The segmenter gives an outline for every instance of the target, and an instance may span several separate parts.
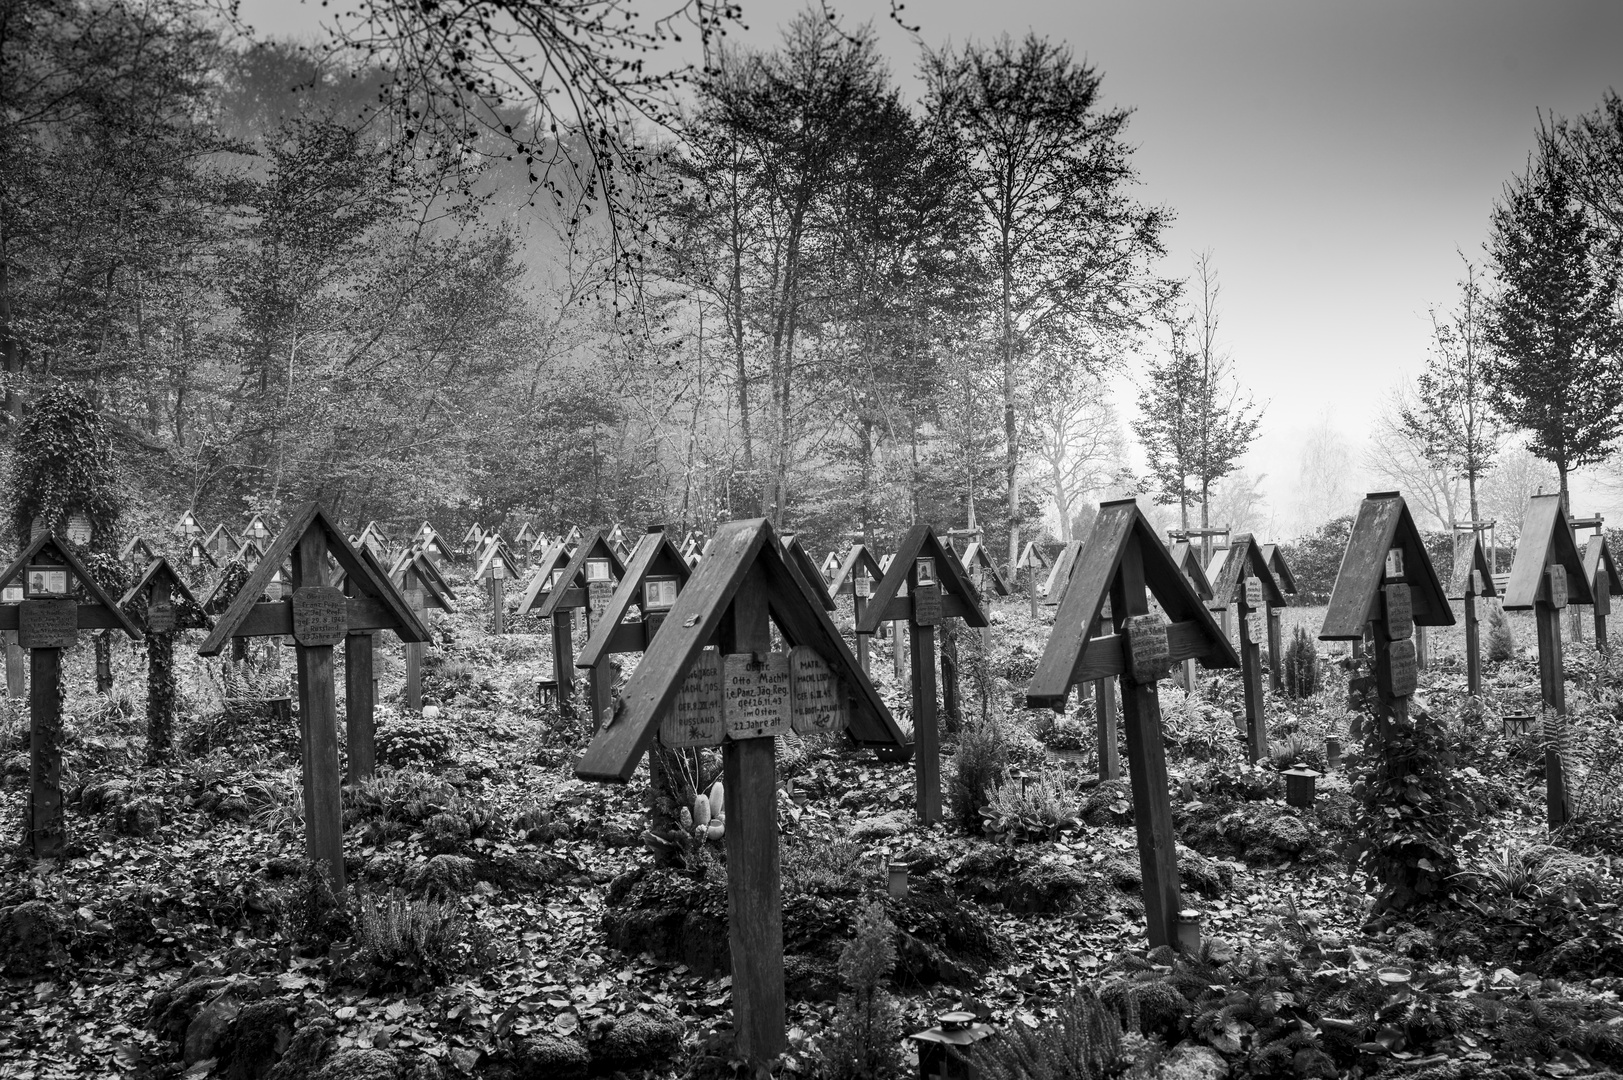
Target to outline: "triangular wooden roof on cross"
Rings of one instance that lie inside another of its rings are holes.
[[[133,537],[122,547],[119,557],[121,561],[131,561],[138,555],[148,562],[158,558],[156,553],[146,539],[138,535]]]
[[[203,543],[210,552],[217,555],[230,555],[235,553],[240,546],[240,542],[226,524],[222,522],[209,532]]]
[[[454,592],[433,561],[422,548],[413,547],[404,552],[395,562],[390,571],[390,580],[405,594],[413,583],[424,593],[424,605],[448,611],[452,610],[456,599]]]
[[[836,605],[823,577],[795,533],[781,533],[780,538],[786,552],[790,558],[791,566],[805,578],[806,583],[819,598],[825,609],[831,611],[836,610]]]
[[[1507,610],[1524,610],[1532,608],[1539,594],[1546,566],[1561,565],[1568,571],[1568,604],[1588,605],[1594,602],[1591,580],[1585,571],[1583,554],[1578,550],[1574,533],[1562,508],[1559,494],[1532,496],[1523,524],[1508,582],[1504,590],[1502,606]]]
[[[165,558],[160,557],[146,567],[142,573],[119,601],[120,608],[124,609],[139,597],[150,599],[149,593],[154,584],[161,579],[167,581],[171,596],[182,598],[196,609],[203,621],[200,628],[207,629],[212,628],[213,621],[192,593],[182,578],[175,571]],[[199,627],[180,627],[187,629]]]
[[[1218,574],[1210,579],[1213,595],[1212,603],[1233,603],[1242,595],[1247,577],[1256,577],[1261,582],[1265,596],[1265,603],[1270,607],[1285,607],[1287,602],[1263,552],[1263,548],[1250,533],[1240,533],[1233,536]]]
[[[1093,636],[1129,548],[1136,548],[1142,561],[1144,588],[1167,616],[1168,665],[1195,658],[1206,668],[1238,668],[1241,662],[1236,652],[1133,498],[1101,503],[1090,537],[1077,545],[1079,550],[1047,643],[1026,694],[1028,706],[1062,709],[1074,684],[1123,674],[1130,669],[1124,636],[1116,632]]]
[[[1584,554],[1585,576],[1592,583],[1604,585],[1608,595],[1623,595],[1623,580],[1620,576],[1610,548],[1603,534],[1597,533],[1588,539]]]
[[[187,544],[184,555],[187,562],[191,562],[195,553],[198,565],[213,568],[219,566],[219,561],[203,541],[193,537]]]
[[[921,522],[912,527],[902,538],[883,577],[876,583],[869,603],[856,630],[861,633],[875,633],[882,622],[909,619],[911,612],[905,602],[895,604],[914,570],[917,557],[934,557],[942,598],[942,614],[944,618],[961,617],[968,626],[981,627],[989,625],[980,605],[978,592],[965,573],[957,557],[938,539],[929,523]]]
[[[473,546],[482,542],[485,535],[483,528],[476,522],[470,526],[465,534],[462,542],[464,547]]]
[[[1367,623],[1379,615],[1383,585],[1396,582],[1409,584],[1414,623],[1425,626],[1454,625],[1453,613],[1419,530],[1399,492],[1370,493],[1359,506],[1319,637],[1323,640],[1362,640]],[[1403,573],[1398,579],[1387,579],[1385,571],[1389,552],[1396,547],[1402,551]]]
[[[611,578],[618,579],[624,575],[624,565],[618,554],[607,541],[605,534],[600,531],[592,533],[591,538],[577,545],[559,580],[558,587],[551,589],[541,603],[538,613],[541,617],[552,617],[562,604],[572,587],[587,588],[586,565],[590,559],[605,559],[610,563]]]
[[[265,541],[271,537],[272,531],[264,519],[261,513],[255,512],[251,516],[244,530],[243,537],[257,541]]]
[[[499,558],[508,580],[517,580],[521,576],[517,563],[503,540],[496,534],[492,533],[483,553],[476,566],[474,573],[475,579],[482,580],[493,576],[493,567]]]
[[[356,595],[349,601],[348,624],[351,630],[392,629],[402,642],[426,642],[432,639],[428,630],[375,561],[362,556],[320,508],[313,500],[300,510],[279,533],[198,651],[201,656],[216,655],[231,637],[292,632],[291,602],[283,600],[260,605],[258,599],[273,576],[292,558],[300,540],[313,529],[322,531],[329,552],[348,577]]]
[[[530,522],[524,520],[514,537],[514,547],[526,547],[535,540],[535,535]]]
[[[828,587],[831,595],[854,593],[854,583],[858,568],[865,570],[870,581],[876,583],[884,577],[884,567],[867,546],[861,543],[855,543],[849,550],[830,581]]]
[[[1480,575],[1481,591],[1475,595],[1493,597],[1499,595],[1480,531],[1473,529],[1468,533],[1455,534],[1454,557],[1447,594],[1452,599],[1463,599],[1470,588],[1472,571],[1476,571]]]
[[[595,668],[609,652],[616,651],[613,647],[614,636],[633,605],[642,606],[644,585],[650,577],[674,577],[678,583],[678,593],[692,575],[692,569],[662,529],[646,532],[635,546],[615,589],[602,614],[593,624],[588,639],[576,656],[575,666],[585,668]]]
[[[860,745],[903,746],[904,735],[815,595],[806,589],[803,575],[791,571],[777,535],[765,518],[724,523],[717,531],[714,547],[687,584],[626,685],[610,722],[597,731],[575,768],[583,779],[626,782],[657,734],[659,720],[672,706],[684,680],[704,648],[711,643],[733,598],[752,577],[767,590],[770,616],[788,645],[814,647],[844,685],[852,704],[849,736]]]
[[[1028,541],[1022,550],[1020,557],[1019,566],[1027,568],[1046,568],[1051,565],[1051,561],[1045,551],[1033,541]]]
[[[1010,592],[1009,585],[1001,572],[987,553],[981,541],[977,539],[970,542],[962,555],[961,564],[972,573],[977,567],[989,575],[993,592],[1006,597]]]
[[[1064,546],[1060,553],[1054,560],[1045,583],[1044,594],[1044,605],[1051,607],[1057,607],[1061,604],[1065,590],[1082,546],[1082,541],[1072,541]]]
[[[43,554],[60,561],[51,565],[65,565],[88,594],[89,602],[78,604],[78,625],[80,629],[123,629],[131,638],[140,639],[143,635],[111,595],[107,593],[89,572],[68,543],[58,540],[54,533],[45,532],[35,537],[16,559],[0,575],[0,586],[19,581],[29,565]],[[6,604],[2,610],[9,616],[10,629],[16,629],[17,606]],[[102,618],[96,610],[97,606],[106,610],[111,616]]]
[[[562,571],[569,563],[569,556],[564,540],[560,539],[552,542],[542,555],[531,562],[532,572],[516,609],[519,615],[527,614],[544,602],[553,587],[552,579],[555,573],[562,581]]]
[[[1211,607],[1220,610],[1227,604],[1220,605],[1215,602],[1213,587],[1195,550],[1187,539],[1173,541],[1168,550],[1174,563],[1189,582],[1196,594]]]
[[[201,533],[201,527],[197,519],[191,510],[186,510],[170,531],[177,536],[186,536]]]
[[[1297,586],[1292,572],[1279,545],[1275,543],[1262,544],[1263,558],[1272,573],[1281,592],[1288,596],[1294,596],[1297,591]]]

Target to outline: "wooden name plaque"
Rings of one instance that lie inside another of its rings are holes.
[[[308,647],[334,646],[342,643],[347,631],[347,601],[340,589],[328,586],[308,586],[293,591],[292,600],[293,635],[297,644]]]
[[[838,679],[817,650],[808,646],[798,646],[789,650],[788,659],[791,676],[791,706],[792,728],[796,733],[804,735],[814,732],[832,733],[843,730],[848,722],[843,689]]]
[[[1596,614],[1605,615],[1610,615],[1610,598],[1608,590],[1604,584],[1597,584],[1594,589],[1595,607]]]
[[[1414,631],[1411,588],[1407,584],[1384,585],[1385,609],[1384,617],[1388,636],[1396,641],[1411,638]]]
[[[1245,628],[1246,640],[1250,643],[1261,645],[1266,643],[1267,630],[1266,625],[1266,617],[1260,609],[1254,609],[1244,616],[1243,624]]]
[[[1417,656],[1414,639],[1392,641],[1388,646],[1391,671],[1391,693],[1398,697],[1407,697],[1415,692],[1417,685]]]
[[[721,656],[715,649],[702,650],[683,682],[671,710],[660,720],[659,737],[662,744],[668,747],[704,747],[721,745],[724,736]]]
[[[1264,592],[1261,580],[1255,576],[1248,576],[1244,583],[1244,603],[1247,608],[1261,608],[1264,603]]]
[[[1568,590],[1567,573],[1564,567],[1558,565],[1549,567],[1547,571],[1548,591],[1548,598],[1550,606],[1557,609],[1565,608],[1568,603]]]
[[[1141,685],[1152,684],[1164,676],[1169,668],[1170,656],[1167,625],[1164,619],[1154,613],[1128,617],[1125,628],[1129,651],[1132,680]]]
[[[78,642],[77,601],[70,599],[28,599],[19,604],[18,646],[25,649],[42,648],[71,648]]]
[[[790,701],[791,693],[789,659],[785,653],[750,654],[726,654],[723,658],[723,713],[727,738],[735,740],[773,736],[788,733],[792,728]]]
[[[941,623],[943,617],[940,586],[936,584],[918,586],[913,592],[913,623],[922,626],[932,626]]]
[[[588,582],[588,603],[592,625],[595,629],[615,592],[615,583],[608,580],[593,580]]]
[[[153,597],[149,602],[146,622],[148,630],[152,632],[165,632],[174,630],[176,626],[176,619],[175,610],[172,600]]]

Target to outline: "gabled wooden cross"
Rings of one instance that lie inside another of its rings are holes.
[[[562,538],[550,542],[547,549],[531,562],[531,574],[517,607],[517,614],[522,616],[537,610],[562,579],[564,569],[569,561],[569,554]],[[571,699],[573,688],[572,610],[564,619],[550,619],[554,683],[560,706]]]
[[[1059,607],[1082,545],[1082,541],[1074,541],[1066,545],[1054,560],[1044,587],[1044,606]]]
[[[1028,541],[1021,553],[1018,568],[1026,571],[1029,608],[1029,616],[1035,621],[1038,613],[1038,591],[1037,574],[1039,569],[1049,568],[1051,564],[1047,554],[1034,542]]]
[[[217,559],[228,559],[234,556],[240,547],[240,542],[225,523],[219,523],[202,542],[208,552]]]
[[[1480,530],[1472,528],[1468,532],[1455,534],[1454,557],[1448,595],[1452,599],[1462,599],[1463,606],[1468,693],[1474,696],[1482,694],[1482,676],[1479,619],[1477,608],[1477,597],[1493,598],[1499,596],[1490,562],[1484,549]]]
[[[0,630],[17,632],[17,645],[29,653],[31,783],[28,809],[25,815],[26,845],[34,859],[55,858],[62,854],[65,838],[61,783],[61,690],[62,650],[77,645],[79,629],[121,629],[132,638],[141,639],[141,632],[108,593],[97,583],[68,544],[51,533],[40,533],[0,575],[0,588],[21,587],[20,602],[0,605]]]
[[[1593,610],[1596,649],[1604,653],[1609,652],[1609,642],[1607,637],[1606,620],[1610,610],[1610,596],[1623,595],[1623,580],[1620,576],[1611,551],[1603,533],[1597,533],[1588,539],[1584,554],[1585,576],[1590,581],[1594,597]]]
[[[1157,685],[1171,665],[1191,658],[1207,668],[1238,668],[1240,659],[1133,499],[1102,503],[1089,540],[1082,546],[1039,664],[1026,693],[1027,706],[1064,711],[1073,685],[1117,676],[1121,677],[1123,715],[1143,881],[1149,944],[1176,946],[1176,922],[1181,902]],[[1107,599],[1111,614],[1108,628],[1099,626]],[[1152,596],[1166,616],[1150,614]],[[1095,637],[1094,629],[1106,629],[1110,632]]]
[[[173,534],[184,539],[201,534],[202,528],[192,511],[188,509],[171,529]]]
[[[1560,618],[1562,609],[1571,603],[1594,604],[1594,588],[1558,494],[1532,496],[1503,598],[1504,610],[1534,610],[1537,628],[1542,702],[1556,717],[1556,723],[1565,728],[1567,712]],[[1569,821],[1571,811],[1558,739],[1546,737],[1547,822],[1552,828]]]
[[[831,549],[819,567],[820,574],[826,585],[838,570],[841,560],[838,553]]]
[[[1171,542],[1169,548],[1173,561],[1200,599],[1211,609],[1213,598],[1213,590],[1200,559],[1198,550],[1186,539],[1178,539]],[[1197,684],[1196,664],[1192,659],[1184,661],[1183,668],[1185,690],[1192,692]]]
[[[1271,687],[1276,692],[1283,692],[1282,606],[1270,604],[1266,607],[1268,651]],[[1294,576],[1278,544],[1263,544],[1264,561],[1272,573],[1279,590],[1285,596],[1287,605],[1297,591]]]
[[[437,565],[450,560],[453,556],[451,546],[445,542],[430,523],[425,520],[420,526],[413,540],[413,546],[419,548]]]
[[[908,623],[912,661],[911,697],[914,726],[916,802],[920,820],[926,823],[938,822],[942,817],[937,706],[935,627],[947,618],[962,618],[968,626],[981,627],[988,625],[976,591],[958,561],[940,541],[928,523],[918,523],[901,539],[883,578],[879,581],[857,627],[859,633],[875,633],[880,622]]]
[[[493,532],[486,537],[485,548],[475,567],[473,578],[488,582],[489,593],[492,613],[492,634],[501,635],[505,632],[505,616],[506,612],[505,581],[520,579],[522,575],[506,544],[497,533]]]
[[[988,588],[1000,596],[1010,596],[1010,588],[1007,581],[987,552],[979,539],[969,542],[960,560],[964,568],[968,571],[978,590],[984,594]]]
[[[344,643],[347,664],[351,648],[371,647],[366,631],[390,629],[405,642],[427,642],[430,638],[427,628],[376,564],[355,550],[314,501],[299,511],[276,538],[198,651],[202,656],[214,656],[231,638],[291,634],[295,642],[301,731],[307,850],[310,858],[324,861],[330,869],[334,888],[342,890],[345,880],[336,723],[333,646]],[[272,576],[291,559],[293,591],[289,599],[259,602]],[[329,552],[345,573],[351,596],[327,584]],[[364,639],[352,645],[349,638]]]
[[[855,543],[848,551],[829,581],[828,591],[831,596],[850,595],[853,600],[854,645],[859,665],[865,673],[869,671],[869,654],[871,634],[860,629],[874,584],[884,576],[883,568],[871,550],[861,543]]]
[[[469,527],[462,540],[462,546],[464,550],[472,552],[479,548],[485,538],[485,530],[476,522]]]
[[[529,546],[535,542],[536,536],[530,522],[524,521],[515,535],[513,545],[515,549],[525,552],[529,551]]]
[[[601,620],[618,580],[625,575],[624,564],[603,533],[599,530],[578,544],[557,578],[557,583],[547,591],[538,608],[539,616],[553,620],[555,661],[560,666],[573,666],[572,624],[575,610],[586,610],[586,634]],[[587,695],[589,726],[594,726],[603,710],[609,705],[612,687],[602,669],[593,668],[589,674]],[[565,676],[559,675],[559,692],[563,693]]]
[[[1362,502],[1355,518],[1319,638],[1362,642],[1368,630],[1373,634],[1376,721],[1386,746],[1392,723],[1407,723],[1409,700],[1416,688],[1418,667],[1412,629],[1418,624],[1437,626],[1454,625],[1453,613],[1418,529],[1399,492],[1370,493]]]
[[[390,579],[401,592],[407,604],[426,628],[428,624],[427,610],[452,611],[456,598],[453,591],[426,550],[422,548],[413,548],[402,554],[390,571]],[[406,709],[417,712],[422,709],[421,665],[424,643],[407,641],[403,645],[406,671],[404,692]]]
[[[133,536],[123,547],[120,552],[120,561],[130,564],[135,570],[139,571],[147,566],[159,557],[148,542],[140,536]]]
[[[902,733],[841,638],[817,596],[806,589],[803,576],[790,568],[777,535],[765,519],[724,523],[717,532],[715,546],[680,593],[632,676],[607,723],[597,730],[575,769],[583,780],[627,782],[657,734],[670,733],[686,745],[710,733],[722,744],[727,808],[727,885],[736,1055],[756,1065],[771,1059],[785,1048],[785,1002],[774,734],[805,723],[818,730],[847,721],[847,735],[859,744],[901,746]],[[791,649],[787,658],[773,653],[771,627],[774,623]]]
[[[1258,762],[1269,756],[1261,666],[1261,648],[1266,636],[1266,608],[1271,605],[1284,606],[1285,599],[1261,549],[1249,532],[1233,536],[1216,575],[1210,577],[1214,603],[1232,604],[1238,613],[1241,668],[1247,726],[1247,743],[1251,761]]]
[[[210,629],[213,624],[181,577],[163,557],[146,565],[145,570],[119,601],[120,608],[143,626],[147,642],[148,679],[147,683],[148,761],[166,760],[171,748],[168,742],[175,716],[175,681],[173,661],[175,633],[183,629]]]
[[[254,541],[262,552],[272,535],[272,531],[260,513],[253,513],[243,531],[243,539]]]

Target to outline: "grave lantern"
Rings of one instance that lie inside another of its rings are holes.
[[[1190,956],[1198,956],[1200,947],[1202,922],[1200,910],[1193,908],[1184,908],[1177,913],[1176,939],[1178,951]]]
[[[919,523],[903,537],[857,628],[859,632],[874,632],[882,621],[905,621],[909,627],[912,659],[911,698],[914,725],[916,806],[921,821],[932,824],[942,818],[942,802],[937,721],[936,628],[945,618],[962,618],[975,628],[988,625],[975,589],[928,523]]]
[[[902,744],[902,733],[840,636],[819,599],[787,561],[779,537],[765,519],[724,523],[718,530],[713,547],[684,588],[629,679],[611,714],[604,718],[574,770],[581,779],[623,783],[631,778],[654,739],[695,733],[721,741],[726,804],[727,895],[736,1055],[755,1067],[777,1056],[786,1046],[782,915],[774,738],[759,734],[809,724],[844,723],[847,737],[860,745]],[[564,582],[572,585],[588,551],[603,540],[600,535],[582,546]],[[791,653],[774,653],[773,624]],[[549,597],[562,607],[573,587]]]
[[[934,1027],[909,1035],[908,1039],[918,1044],[919,1080],[979,1080],[980,1073],[965,1053],[964,1049],[994,1034],[992,1025],[978,1021],[975,1013],[964,1011],[953,1011],[939,1014]]]
[[[1026,694],[1027,707],[1065,710],[1072,686],[1104,678],[1121,678],[1123,723],[1138,839],[1149,945],[1176,945],[1177,916],[1182,907],[1157,685],[1172,665],[1192,657],[1208,668],[1237,668],[1241,660],[1132,498],[1102,503],[1087,544],[1080,546],[1054,625]],[[1106,599],[1112,605],[1108,627],[1100,624]],[[1152,596],[1163,614],[1149,610]]]
[[[895,899],[902,899],[906,897],[909,890],[911,866],[906,862],[893,860],[888,863],[887,889],[888,895]]]
[[[1565,677],[1560,623],[1561,610],[1570,603],[1594,603],[1594,588],[1558,494],[1532,496],[1508,581],[1503,591],[1504,610],[1534,610],[1537,629],[1542,703],[1556,715],[1555,724],[1566,725]],[[1558,738],[1546,746],[1547,822],[1552,828],[1566,822],[1571,814]]]
[[[1299,808],[1311,808],[1315,800],[1316,780],[1320,774],[1303,763],[1297,763],[1290,769],[1285,771],[1287,804]]]

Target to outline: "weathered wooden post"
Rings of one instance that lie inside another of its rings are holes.
[[[1123,714],[1143,884],[1149,945],[1177,947],[1177,916],[1182,907],[1157,686],[1172,664],[1194,658],[1207,668],[1238,667],[1240,659],[1132,499],[1102,503],[1090,538],[1082,549],[1027,696],[1027,706],[1064,711],[1071,688],[1079,683],[1121,676]],[[1110,602],[1109,634],[1095,636],[1107,598]],[[1167,616],[1149,614],[1151,595]]]
[[[135,640],[141,637],[140,631],[82,565],[69,543],[42,531],[0,577],[5,586],[21,585],[22,596],[18,603],[0,605],[0,629],[16,632],[19,648],[29,652],[30,744],[30,798],[24,819],[28,852],[35,860],[61,856],[65,840],[61,774],[61,688],[62,650],[77,645],[79,630],[121,629]]]
[[[406,604],[424,627],[428,627],[427,611],[431,608],[443,611],[451,611],[456,600],[454,593],[427,549],[423,547],[413,547],[402,554],[392,569],[390,580],[401,592]],[[406,710],[418,711],[422,710],[422,661],[424,641],[403,641],[405,668],[404,698]]]
[[[1456,531],[1454,560],[1448,597],[1462,599],[1468,693],[1478,697],[1482,692],[1482,672],[1479,617],[1477,610],[1477,597],[1497,597],[1498,592],[1487,556],[1482,543],[1480,529],[1468,527],[1468,532]]]
[[[906,620],[910,629],[912,711],[914,724],[916,803],[921,822],[932,823],[942,819],[937,705],[935,627],[945,618],[958,617],[976,628],[988,624],[972,584],[963,575],[957,559],[943,546],[928,523],[919,523],[904,536],[859,625],[858,632],[873,632],[882,620]]]
[[[1504,610],[1534,610],[1538,638],[1541,693],[1544,708],[1555,715],[1544,729],[1547,791],[1547,823],[1552,829],[1570,819],[1571,809],[1564,774],[1562,751],[1566,728],[1565,681],[1560,622],[1562,609],[1570,603],[1595,603],[1594,590],[1558,494],[1532,496],[1504,595]]]
[[[864,673],[869,672],[869,654],[872,635],[861,630],[874,582],[882,579],[884,573],[879,561],[865,545],[860,542],[853,544],[830,581],[829,592],[833,595],[850,595],[853,599],[853,621],[856,656]]]
[[[1275,693],[1283,693],[1282,607],[1268,604],[1266,612],[1267,622],[1267,640],[1271,687]],[[1263,549],[1264,559],[1287,603],[1297,592],[1294,576],[1278,544],[1264,544]]]
[[[377,692],[375,672],[376,630],[349,628],[344,637],[345,674],[345,716],[348,765],[345,780],[351,785],[374,774],[376,762],[375,741],[375,715]],[[371,547],[360,544],[366,535],[364,531],[357,538],[355,549],[360,558],[370,564],[376,575],[394,585],[393,576]],[[330,584],[343,590],[347,598],[359,595],[347,572],[339,565]],[[418,619],[422,622],[423,608],[414,607],[401,595]]]
[[[577,545],[554,585],[539,602],[539,615],[553,620],[556,662],[566,662],[573,667],[571,624],[575,610],[584,609],[588,612],[586,632],[590,634],[593,625],[602,618],[615,589],[615,583],[624,576],[625,566],[603,532],[597,531]],[[596,728],[602,714],[610,704],[613,686],[607,669],[599,664],[588,671],[587,706],[589,730]],[[563,693],[563,679],[560,675],[559,691]]]
[[[1381,745],[1386,747],[1392,724],[1408,722],[1409,698],[1415,691],[1417,669],[1413,639],[1414,625],[1446,626],[1455,624],[1452,610],[1420,534],[1399,492],[1371,493],[1360,503],[1319,637],[1323,640],[1363,641],[1367,629],[1373,629],[1375,711]]]
[[[1030,618],[1035,621],[1038,614],[1038,588],[1037,576],[1040,569],[1049,567],[1050,563],[1045,553],[1033,542],[1027,542],[1021,554],[1019,566],[1026,571],[1029,612]]]
[[[722,745],[726,799],[729,933],[736,1054],[754,1067],[773,1059],[786,1047],[782,915],[773,734],[786,729],[835,731],[848,725],[848,736],[861,745],[901,746],[903,736],[800,572],[791,569],[776,534],[764,519],[725,523],[647,649],[611,716],[597,731],[575,770],[584,779],[626,783],[657,734],[666,745]],[[772,653],[770,626],[774,622],[791,649],[788,655]]]
[[[315,503],[306,505],[276,537],[199,650],[201,656],[215,656],[230,638],[292,634],[295,644],[300,717],[307,857],[327,864],[335,891],[345,886],[333,649],[354,632],[391,629],[404,641],[428,641],[428,631],[376,563],[358,553]],[[291,558],[293,595],[289,598],[259,603],[274,573]],[[351,597],[327,584],[329,556],[338,563],[354,593]]]
[[[1610,607],[1610,596],[1623,594],[1623,582],[1603,533],[1598,532],[1588,539],[1584,554],[1585,577],[1591,584],[1594,599],[1593,612],[1595,647],[1602,653],[1609,652],[1606,622]]]
[[[1266,635],[1266,610],[1269,605],[1284,606],[1284,596],[1263,554],[1262,548],[1248,532],[1233,535],[1216,576],[1211,577],[1214,601],[1234,606],[1238,613],[1242,680],[1244,691],[1248,753],[1253,763],[1265,759],[1269,754],[1265,710],[1265,697],[1261,669],[1261,651]]]
[[[1210,609],[1219,606],[1226,609],[1226,604],[1216,605],[1212,585],[1206,575],[1203,562],[1197,549],[1186,539],[1176,539],[1170,542],[1169,552],[1175,565],[1198,597]],[[1197,672],[1196,661],[1192,658],[1183,660],[1183,686],[1186,692],[1193,693],[1197,685]]]
[[[521,577],[518,567],[506,545],[497,534],[491,533],[487,538],[486,548],[475,569],[475,580],[486,580],[490,598],[493,635],[500,636],[505,633],[506,600],[505,595],[505,581]]]
[[[182,629],[209,629],[213,624],[184,582],[165,559],[159,558],[146,566],[142,574],[119,601],[119,606],[143,627],[147,641],[148,663],[147,698],[148,740],[147,761],[154,762],[166,760],[170,754],[175,708],[174,642],[176,633]]]

